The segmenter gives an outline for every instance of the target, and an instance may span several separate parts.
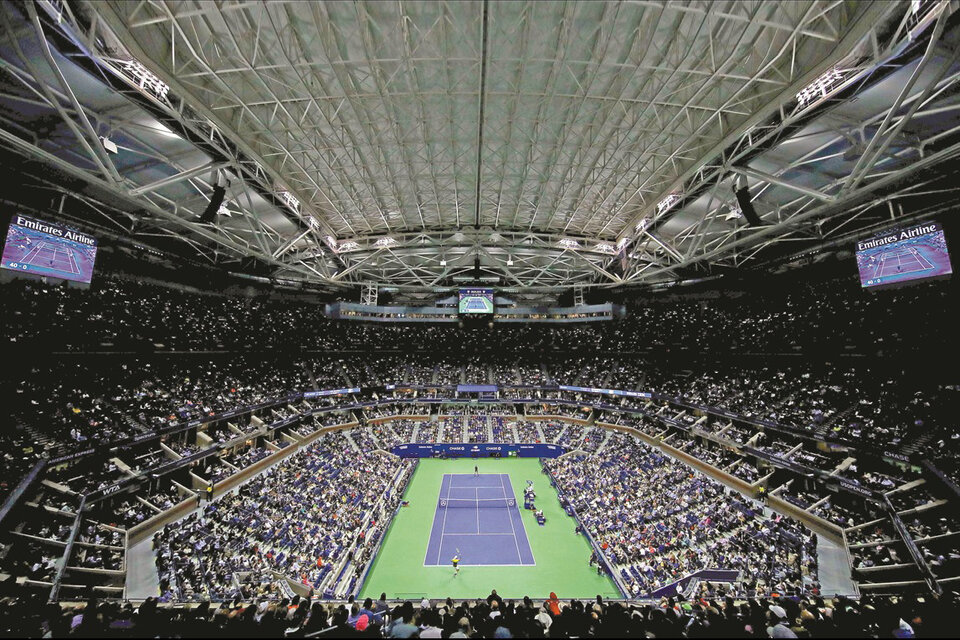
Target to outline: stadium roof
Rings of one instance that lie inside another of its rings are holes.
[[[765,1],[761,2],[253,2],[42,0],[2,6],[0,137],[6,163],[30,175],[30,187],[60,194],[60,212],[144,242],[178,246],[211,263],[333,286],[378,285],[428,293],[481,279],[519,293],[553,292],[574,287],[617,287],[705,275],[930,213],[901,203],[912,194],[950,191],[936,179],[958,152],[958,42],[948,2]],[[218,182],[227,188],[224,207],[215,224],[197,223]],[[743,216],[733,189],[747,185],[759,222]]]

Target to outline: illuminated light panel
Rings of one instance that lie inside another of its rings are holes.
[[[558,241],[559,246],[568,249],[579,249],[581,245],[578,241],[568,238],[564,238]]]
[[[131,78],[139,87],[152,93],[158,98],[165,101],[170,87],[136,60],[129,60],[123,66],[123,72]]]
[[[658,215],[661,214],[669,209],[673,206],[680,200],[680,196],[677,194],[670,194],[667,196],[657,204],[657,211]]]
[[[842,83],[843,75],[838,69],[834,68],[827,71],[798,93],[796,95],[799,107],[803,108],[818,100],[826,97]]]
[[[299,200],[288,191],[280,191],[276,194],[282,201],[296,211],[299,212],[300,206]]]
[[[391,237],[386,237],[378,239],[375,243],[375,246],[380,247],[386,247],[394,245],[397,241]]]
[[[594,247],[594,251],[612,254],[616,252],[616,248],[612,245],[607,243],[597,243]]]

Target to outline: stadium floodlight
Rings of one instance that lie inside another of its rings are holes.
[[[649,218],[645,217],[636,224],[635,229],[635,233],[639,233],[647,228],[651,222]],[[658,209],[659,211],[659,204]]]
[[[345,241],[336,247],[335,251],[339,253],[354,251],[360,248],[359,242],[351,241]]]
[[[150,92],[159,99],[166,100],[169,90],[169,86],[136,60],[131,59],[124,64],[122,68],[123,72],[142,89]]]
[[[673,193],[668,195],[662,200],[657,204],[657,214],[660,215],[671,208],[680,200],[680,195]]]
[[[506,263],[507,266],[513,266],[514,264],[514,263],[511,257],[508,257]]]
[[[839,87],[843,80],[843,74],[835,67],[828,70],[795,95],[798,103],[798,107],[802,109],[821,99],[825,98]]]
[[[278,191],[277,195],[281,200],[295,211],[299,212],[300,208],[300,204],[299,200],[288,191],[282,190]]]
[[[375,242],[375,246],[380,247],[388,247],[393,245],[397,243],[396,239],[392,237],[387,236],[379,239]]]
[[[594,246],[594,251],[604,253],[612,254],[616,252],[615,248],[612,244],[600,242]]]
[[[232,212],[228,208],[225,203],[221,204],[217,212],[219,216],[232,217]]]
[[[573,239],[569,238],[563,238],[558,241],[558,245],[566,249],[578,249],[582,247],[579,242]]]

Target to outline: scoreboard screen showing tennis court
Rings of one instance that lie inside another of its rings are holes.
[[[24,273],[53,277],[87,283],[91,282],[97,250],[97,240],[90,236],[59,225],[37,220],[16,214],[10,222],[2,255],[2,268]]]
[[[945,236],[940,224],[936,222],[926,222],[909,227],[889,230],[857,243],[857,260],[861,284],[865,288],[897,284],[917,280],[950,275],[952,271]]]
[[[459,291],[459,299],[458,310],[459,314],[492,314],[494,311],[494,290],[491,288],[461,288]]]

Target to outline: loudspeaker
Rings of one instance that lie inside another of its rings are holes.
[[[218,185],[214,187],[212,196],[210,201],[200,218],[199,222],[202,224],[212,224],[215,220],[219,210],[223,203],[225,197],[226,187]]]
[[[753,227],[763,226],[764,223],[761,221],[752,204],[748,186],[745,186],[735,191],[735,195],[742,214],[747,221],[748,226]]]

